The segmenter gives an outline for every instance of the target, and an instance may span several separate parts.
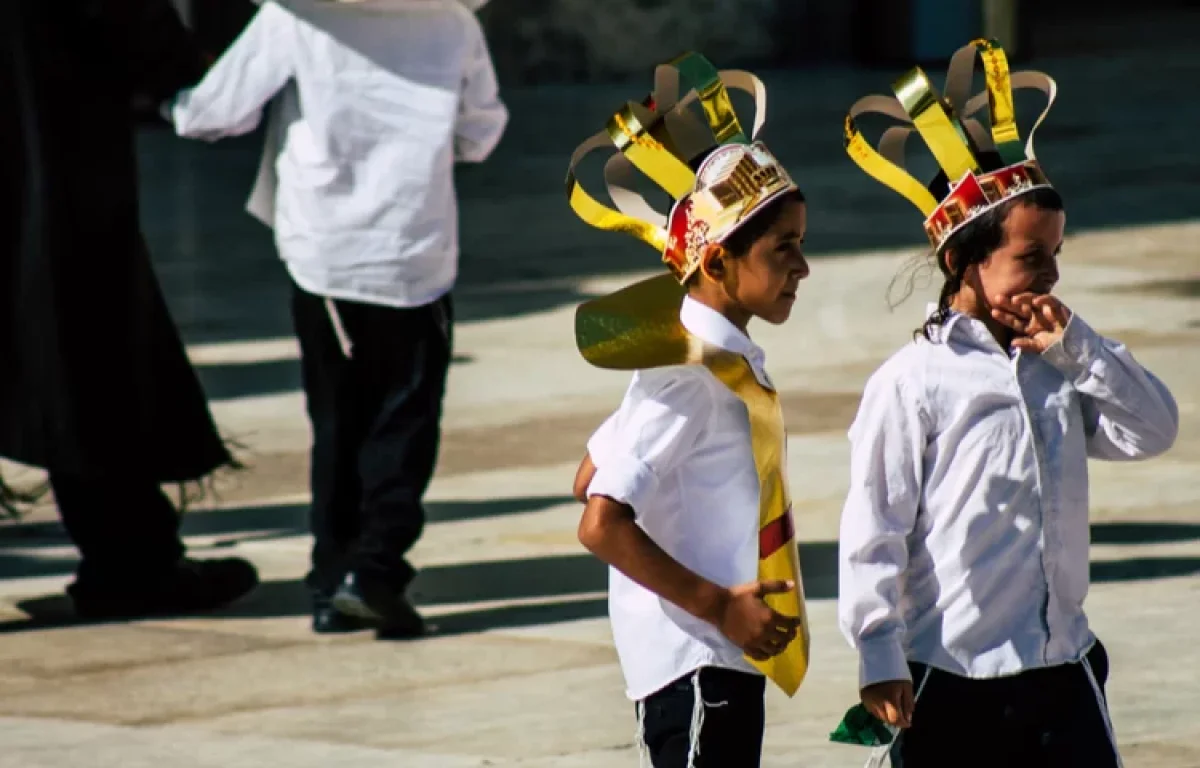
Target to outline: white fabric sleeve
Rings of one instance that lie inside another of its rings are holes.
[[[589,489],[589,495],[603,495],[630,506],[638,513],[655,493],[662,478],[683,463],[695,448],[715,410],[712,392],[703,377],[710,375],[705,368],[681,366],[637,373],[602,449],[601,455],[592,457],[598,467]]]
[[[217,61],[197,86],[181,92],[170,105],[169,113],[177,134],[184,137],[211,140],[248,133],[256,128],[261,119],[263,108],[295,73],[293,54],[297,48],[296,21],[292,13],[274,2],[264,2],[243,32]]]
[[[508,112],[499,95],[499,85],[482,27],[473,15],[468,14],[474,43],[470,48],[465,69],[455,130],[455,158],[461,162],[479,163],[487,159],[500,141],[508,122]]]
[[[1179,417],[1177,404],[1167,387],[1138,363],[1124,345],[1101,336],[1073,312],[1062,338],[1042,354],[1043,358],[1061,371],[1081,396],[1089,457],[1117,461],[1150,458],[1166,452],[1173,444],[1178,433]]]
[[[598,467],[610,449],[614,437],[620,411],[616,411],[608,417],[596,430],[587,442],[587,451],[594,465]]]
[[[910,394],[899,373],[886,368],[876,373],[868,383],[851,432],[850,485],[840,524],[838,612],[840,629],[860,655],[859,687],[885,681],[911,679],[903,646],[906,629],[900,610],[900,578],[908,563],[907,537],[914,528],[922,490],[924,449],[927,431],[918,399]]]

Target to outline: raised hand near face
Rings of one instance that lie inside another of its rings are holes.
[[[1061,339],[1071,316],[1071,311],[1056,296],[1031,293],[1024,293],[1013,296],[996,296],[993,300],[992,317],[1016,333],[1011,346],[1024,351],[1041,354]]]

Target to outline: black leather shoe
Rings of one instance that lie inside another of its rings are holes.
[[[202,613],[220,608],[251,592],[258,584],[257,571],[251,563],[241,558],[194,560],[184,558],[162,572],[157,570],[118,575],[85,571],[66,589],[73,602],[76,614],[83,618],[96,620],[141,618],[154,616]]]
[[[332,607],[343,614],[376,624],[380,638],[393,639],[402,639],[418,637],[426,633],[426,626],[424,620],[404,595],[381,580],[351,571],[331,599]]]
[[[358,617],[345,614],[333,607],[328,598],[315,598],[314,603],[312,625],[312,630],[319,634],[340,634],[357,632],[374,627],[375,623]]]

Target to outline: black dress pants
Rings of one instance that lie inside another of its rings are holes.
[[[83,578],[114,582],[145,578],[148,574],[172,568],[184,554],[184,546],[179,535],[180,515],[155,481],[128,477],[118,478],[66,474],[51,470],[49,478],[63,525],[82,557],[78,575]]]
[[[642,737],[654,768],[757,768],[760,764],[765,721],[765,677],[722,668],[704,667],[675,681],[638,704],[643,722]]]
[[[420,537],[426,519],[421,501],[434,472],[439,442],[441,410],[452,347],[452,302],[448,295],[429,305],[413,308],[397,308],[339,300],[333,303],[293,285],[293,319],[301,349],[302,376],[313,434],[311,465],[311,530],[315,540],[308,583],[318,594],[329,595],[350,569],[380,580],[401,592],[416,574],[404,556]]]
[[[1086,657],[1092,674],[1083,663],[1067,664],[1025,672],[1011,677],[981,680],[969,679],[918,664],[910,664],[915,687],[929,674],[917,700],[910,729],[903,731],[892,749],[893,768],[940,768],[944,766],[970,766],[980,768],[1114,768],[1119,763],[1109,735],[1104,687],[1108,674],[1108,656],[1098,641]]]

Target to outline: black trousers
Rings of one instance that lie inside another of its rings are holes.
[[[1096,681],[1094,686],[1083,663],[1061,665],[997,679],[972,680],[917,664],[910,665],[915,687],[929,673],[914,710],[911,729],[902,732],[891,751],[893,768],[937,768],[957,765],[988,768],[1116,768],[1116,754],[1106,725],[1107,707],[1103,692],[1109,665],[1106,651],[1098,641],[1086,658]]]
[[[157,483],[149,479],[78,476],[51,470],[49,478],[63,525],[81,555],[78,577],[108,581],[145,578],[149,574],[172,567],[185,552],[179,533],[180,515]]]
[[[765,677],[714,667],[706,667],[675,681],[638,704],[643,720],[643,739],[654,768],[757,768],[760,763],[765,720],[764,703]],[[693,727],[699,724],[698,737],[693,744]]]
[[[394,308],[347,301],[334,301],[335,313],[331,313],[326,300],[293,286],[293,319],[301,350],[302,374],[313,435],[311,463],[311,529],[314,539],[309,585],[320,594],[329,594],[351,569],[385,581],[399,591],[404,589],[416,573],[403,556],[420,537],[426,519],[421,501],[434,472],[439,440],[441,411],[452,346],[452,304],[449,296],[419,308]],[[348,357],[333,321],[335,316],[351,348]]]

